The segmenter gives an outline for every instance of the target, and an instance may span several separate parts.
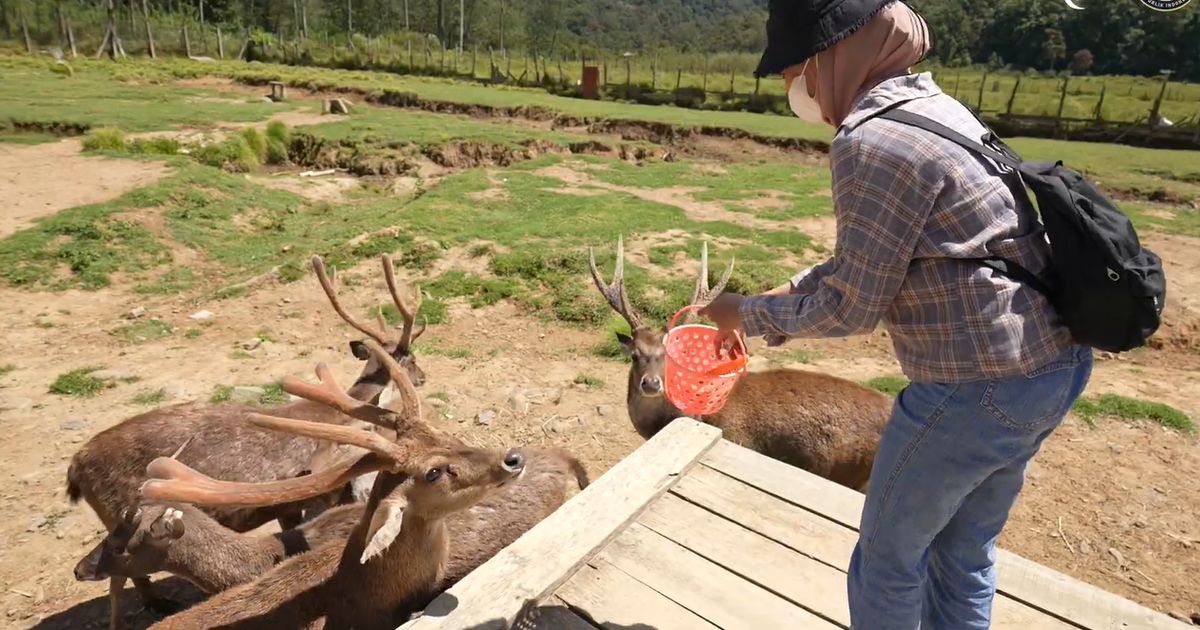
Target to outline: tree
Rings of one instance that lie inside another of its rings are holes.
[[[1090,50],[1086,49],[1077,50],[1073,55],[1068,67],[1073,74],[1084,74],[1088,72],[1094,63],[1094,58]]]
[[[1042,50],[1049,63],[1050,70],[1053,71],[1058,60],[1064,58],[1066,53],[1066,45],[1062,31],[1054,28],[1046,28],[1044,31],[1046,39],[1043,44]]]

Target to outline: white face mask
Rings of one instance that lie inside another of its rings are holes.
[[[790,107],[796,116],[807,123],[820,124],[825,122],[819,104],[808,88],[805,73],[810,60],[805,65],[801,72],[792,82],[791,86],[788,90],[788,98]]]

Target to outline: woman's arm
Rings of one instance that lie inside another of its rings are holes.
[[[747,297],[739,305],[739,318],[746,336],[789,337],[827,337],[869,333],[877,326],[901,286],[930,209],[943,184],[940,177],[930,181],[929,173],[920,173],[920,160],[934,158],[913,152],[911,145],[873,129],[868,132],[860,127],[852,137],[835,144],[832,157],[837,238],[834,258],[799,282],[812,292]]]

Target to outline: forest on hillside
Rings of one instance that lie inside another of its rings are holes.
[[[533,51],[557,57],[577,50],[644,53],[666,51],[694,53],[759,52],[765,43],[766,0],[351,0],[115,0],[118,15],[140,16],[144,8],[153,14],[185,14],[201,22],[264,32],[291,39],[305,33],[326,37],[344,37],[348,30],[369,37],[409,32],[428,34],[451,48],[459,46]],[[1070,10],[1062,0],[909,0],[926,17],[934,37],[933,61],[949,66],[974,64],[1023,70],[1055,71],[1070,69],[1073,73],[1154,75],[1167,68],[1179,79],[1200,80],[1200,3],[1170,14],[1150,10],[1136,0],[1098,0],[1082,11]],[[0,34],[15,38],[23,20],[35,26],[55,23],[59,9],[99,15],[106,0],[0,0]]]

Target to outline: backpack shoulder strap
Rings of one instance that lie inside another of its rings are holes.
[[[1021,163],[1019,159],[1013,156],[1002,153],[986,146],[982,142],[972,140],[960,133],[932,119],[910,112],[896,108],[892,108],[878,114],[878,117],[918,128],[942,137],[969,150],[985,156],[997,162],[1018,170]],[[985,137],[992,135],[990,129]]]

